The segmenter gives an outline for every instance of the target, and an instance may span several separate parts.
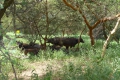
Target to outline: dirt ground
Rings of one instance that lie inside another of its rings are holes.
[[[67,61],[57,61],[53,60],[55,61],[47,60],[49,61],[37,62],[32,63],[25,65],[28,66],[27,70],[24,71],[16,75],[18,75],[18,80],[31,80],[31,76],[34,74],[36,74],[40,77],[42,77],[46,74],[48,70],[54,70],[55,71],[60,70],[61,67],[62,69],[63,64]],[[14,76],[12,73],[12,78]]]

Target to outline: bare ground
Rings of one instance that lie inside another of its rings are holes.
[[[16,75],[18,75],[18,80],[31,80],[31,76],[35,73],[36,74],[40,77],[42,77],[46,74],[48,70],[52,70],[57,71],[61,69],[66,61],[66,60],[59,61],[53,60],[48,60],[50,61],[36,62],[27,64],[26,66],[30,66],[27,68],[28,69],[24,71]],[[11,74],[12,76],[13,79],[13,74]],[[70,61],[69,59],[68,61]]]

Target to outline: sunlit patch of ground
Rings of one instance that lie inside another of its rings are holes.
[[[50,61],[37,62],[26,64],[26,66],[29,66],[27,70],[24,71],[19,74],[17,75],[19,75],[18,79],[21,80],[30,80],[31,76],[35,74],[36,74],[40,77],[42,77],[48,72],[46,71],[52,70],[53,71],[57,71],[61,69],[66,61],[67,60],[59,61],[54,61],[56,60],[52,61],[54,60],[48,60]],[[12,76],[13,78],[13,73]]]

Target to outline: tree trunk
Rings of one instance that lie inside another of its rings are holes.
[[[2,25],[1,24],[2,22],[0,20],[0,47],[3,46],[3,40],[2,29]]]
[[[101,57],[103,58],[105,54],[106,48],[111,38],[115,33],[118,27],[120,20],[120,18],[118,18],[118,20],[114,28],[110,33],[108,37],[103,46],[103,49]]]
[[[7,8],[12,4],[14,0],[4,0],[3,7],[5,8],[0,9],[0,45],[2,43],[3,37],[2,30],[2,26],[1,25],[2,21],[1,21],[4,14]]]
[[[105,24],[104,22],[102,26],[103,28],[103,34],[105,38],[106,41],[107,38],[107,34],[105,30]]]
[[[2,18],[7,8],[11,5],[14,0],[4,0],[3,7],[5,8],[0,9],[0,47],[4,47],[3,39],[3,35],[2,32],[3,34],[2,29],[2,23],[1,25],[2,21]],[[1,69],[1,61],[0,64],[0,72],[2,72]],[[17,79],[16,78],[16,80],[17,80]]]

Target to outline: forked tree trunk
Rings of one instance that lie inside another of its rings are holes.
[[[84,20],[84,21],[86,24],[89,30],[89,34],[91,41],[91,45],[94,45],[95,43],[93,36],[92,30],[98,26],[96,25],[98,25],[102,22],[106,22],[106,21],[114,19],[118,17],[119,15],[120,17],[120,13],[112,17],[109,17],[105,18],[107,17],[97,20],[99,21],[97,21],[92,25],[90,25],[90,24],[87,19],[87,18],[83,12],[80,8],[78,4],[77,3],[75,7],[74,5],[69,3],[67,0],[63,0],[63,1],[66,5],[67,6],[74,10],[74,11],[78,11],[81,15]]]

